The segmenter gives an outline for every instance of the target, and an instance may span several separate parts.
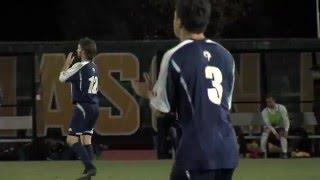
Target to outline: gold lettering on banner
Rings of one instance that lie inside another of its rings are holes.
[[[58,128],[62,128],[62,133],[66,136],[73,109],[71,98],[71,91],[70,86],[60,82],[58,78],[61,69],[64,63],[66,58],[65,54],[43,54],[41,62],[40,72],[41,78],[41,100],[38,104],[41,106],[36,108],[40,110],[40,119],[38,120],[43,121],[38,127],[38,132],[40,136],[46,135],[47,129],[54,127]],[[52,109],[52,101],[56,101],[55,102],[57,109]]]
[[[99,119],[97,123],[96,129],[99,134],[106,135],[130,135],[136,132],[139,127],[140,123],[140,110],[139,105],[134,98],[124,87],[119,84],[115,78],[111,76],[111,73],[116,72],[120,73],[120,81],[124,81],[137,80],[139,77],[139,61],[133,54],[129,53],[102,53],[97,56],[95,62],[99,68],[100,77],[99,84],[99,90],[120,112],[120,116],[115,116],[111,114],[111,107],[104,108],[100,108],[100,112]]]

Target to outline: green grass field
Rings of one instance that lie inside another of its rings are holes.
[[[265,160],[261,159],[255,160],[245,159],[240,161],[240,164],[234,175],[234,180],[320,180],[320,159],[291,159],[287,160],[275,159],[271,159]],[[28,162],[0,162],[0,179],[3,180],[72,180],[77,178],[81,171],[82,167],[79,161],[60,161]],[[92,179],[99,180],[167,180],[172,161],[162,161],[96,161],[98,172],[97,176]]]

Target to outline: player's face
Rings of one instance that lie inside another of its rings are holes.
[[[77,52],[77,56],[82,60],[85,59],[84,53],[80,45],[78,44]]]
[[[78,43],[77,54],[78,55],[76,56],[81,57],[81,50],[82,52],[81,47]]]
[[[181,24],[181,22],[180,17],[179,19],[175,10],[174,14],[174,18],[173,25],[174,33],[177,38],[180,38]]]
[[[273,98],[268,98],[266,99],[267,107],[272,108],[274,108],[276,103],[275,102]]]

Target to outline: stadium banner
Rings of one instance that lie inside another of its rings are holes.
[[[152,147],[153,137],[157,131],[156,120],[151,114],[148,100],[139,96],[130,82],[137,80],[143,83],[143,72],[149,72],[154,80],[156,80],[161,59],[164,52],[176,45],[178,41],[135,41],[131,42],[97,42],[99,53],[94,61],[99,69],[100,77],[99,82],[100,114],[96,129],[97,135],[110,144],[120,147],[125,146],[131,146]],[[273,40],[268,41],[262,40],[222,40],[222,44],[231,51],[235,59],[236,69],[236,78],[232,112],[259,112],[261,108],[261,103],[264,93],[271,92],[281,95],[282,100],[313,101],[313,84],[310,71],[313,60],[312,53],[317,51],[320,46],[320,42],[307,40],[303,41]],[[47,136],[50,129],[60,129],[62,135],[66,135],[74,107],[71,102],[71,94],[70,85],[59,82],[58,77],[62,66],[66,58],[66,54],[76,50],[77,42],[58,42],[46,43],[36,42],[34,43],[16,43],[10,44],[0,43],[0,54],[7,53],[17,54],[26,53],[33,54],[36,66],[35,68],[37,96],[36,107],[37,133],[39,137]],[[311,104],[296,104],[288,104],[289,109],[308,111],[312,111]],[[268,77],[262,76],[266,73]],[[27,79],[32,77],[24,77]]]
[[[134,54],[126,52],[121,52],[117,53],[101,53],[97,55],[95,62],[98,66],[100,75],[99,84],[99,90],[101,94],[100,99],[101,103],[99,120],[96,126],[96,132],[101,135],[106,136],[126,136],[135,134],[141,125],[141,120],[145,125],[149,124],[156,131],[155,123],[156,119],[151,115],[147,99],[138,96],[134,91],[131,85],[130,81],[140,80],[140,66],[141,62]],[[38,129],[38,135],[45,136],[48,128],[61,128],[64,135],[66,135],[70,119],[74,107],[71,101],[71,94],[70,85],[59,82],[58,77],[66,57],[65,54],[57,53],[43,53],[41,61],[40,73],[41,79],[41,103],[40,101],[41,114],[39,118],[42,122]],[[243,99],[247,101],[260,101],[260,80],[258,74],[260,74],[260,63],[259,54],[255,53],[245,53],[238,56],[241,58],[240,69],[241,73],[237,77],[235,92],[236,95],[235,99]],[[234,107],[239,112],[254,109],[258,110],[261,107],[257,104],[248,104],[247,106],[239,105]],[[157,67],[149,67],[141,72],[152,72],[152,77],[156,77],[158,72],[149,69],[157,69]],[[251,82],[251,86],[245,86],[243,82]],[[153,65],[156,66],[160,63],[154,63],[148,62],[149,66]],[[161,62],[161,57],[157,59]],[[256,73],[256,77],[251,75]],[[158,58],[150,58],[155,60]]]

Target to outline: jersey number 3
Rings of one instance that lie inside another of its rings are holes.
[[[219,68],[212,66],[207,66],[205,69],[205,75],[207,79],[211,79],[212,85],[213,88],[208,88],[207,93],[208,91],[208,96],[211,102],[215,104],[220,105],[221,103],[223,91],[223,88],[221,84],[223,79],[222,74]]]
[[[96,76],[91,76],[93,77],[89,78],[90,84],[88,91],[89,94],[97,94],[98,90],[98,77]]]

